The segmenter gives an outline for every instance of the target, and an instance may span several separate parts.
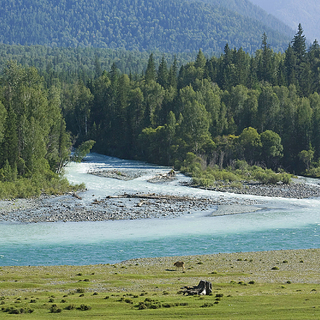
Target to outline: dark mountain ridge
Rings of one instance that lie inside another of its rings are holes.
[[[56,0],[52,1],[44,0],[30,0],[21,2],[17,0],[3,0],[0,10],[0,42],[5,44],[40,45],[66,47],[81,47],[120,48],[128,50],[174,52],[192,52],[197,51],[201,48],[204,52],[221,53],[226,43],[231,47],[241,47],[246,51],[252,53],[261,47],[261,37],[264,32],[267,34],[270,45],[275,51],[283,51],[290,41],[290,37],[272,29],[253,19],[248,18],[220,6],[215,6],[201,2],[188,2],[173,0],[112,0],[108,1],[94,0],[89,2],[82,0]]]

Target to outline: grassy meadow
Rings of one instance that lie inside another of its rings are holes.
[[[302,250],[223,254],[196,256],[135,259],[112,265],[106,264],[87,266],[50,266],[0,267],[0,319],[130,319],[297,319],[320,319],[320,270],[319,265],[320,249]],[[181,294],[184,286],[196,286],[200,280],[212,281],[213,289],[212,296],[189,296]],[[173,264],[177,259],[185,262],[185,271],[176,269]]]

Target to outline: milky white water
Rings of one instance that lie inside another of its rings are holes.
[[[90,154],[83,163],[70,163],[66,171],[66,175],[70,182],[77,183],[84,182],[89,190],[82,194],[82,202],[90,203],[94,197],[98,199],[110,195],[139,192],[211,197],[240,198],[255,199],[263,203],[257,206],[263,210],[252,213],[211,217],[208,212],[193,212],[178,218],[169,218],[119,221],[60,223],[13,224],[4,223],[0,225],[0,265],[44,265],[113,263],[132,258],[175,255],[204,254],[223,252],[254,251],[284,249],[320,248],[320,198],[299,200],[293,199],[271,198],[243,195],[236,195],[198,189],[182,186],[180,182],[190,179],[178,174],[178,180],[163,184],[153,184],[146,181],[157,173],[167,173],[170,168],[155,166],[141,162],[116,159],[96,154]],[[136,170],[143,173],[142,177],[129,181],[125,181],[95,176],[86,172],[94,170]]]

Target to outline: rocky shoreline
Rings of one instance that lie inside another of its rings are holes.
[[[235,188],[232,184],[220,186],[205,188],[208,190],[223,192],[227,192],[237,194],[245,194],[258,196],[271,197],[278,197],[287,198],[302,199],[307,198],[320,197],[320,185],[314,185],[308,184],[301,182],[295,182],[288,185],[284,184],[268,185],[256,182],[249,182],[251,183],[244,182],[241,187],[236,186]]]
[[[257,205],[258,201],[246,199],[228,199],[222,196],[214,199],[201,198],[178,197],[167,195],[129,195],[126,194],[114,197],[107,197],[101,200],[95,199],[88,205],[84,204],[80,197],[75,197],[71,195],[67,195],[60,197],[52,197],[33,200],[21,200],[5,202],[0,200],[0,222],[21,222],[26,223],[49,222],[69,222],[92,221],[123,220],[128,220],[158,218],[164,218],[168,217],[173,218],[193,212],[206,212],[210,215],[223,215],[222,211],[217,210],[217,207],[221,205],[233,207],[240,206],[244,207]]]
[[[192,213],[202,212],[212,216],[253,212],[260,210],[264,207],[263,198],[259,200],[221,195],[203,198],[177,197],[170,195],[143,195],[139,194],[131,195],[125,194],[112,197],[108,196],[102,199],[94,199],[89,203],[82,200],[81,196],[73,194],[67,194],[62,196],[44,196],[37,199],[20,199],[0,201],[0,223],[27,223],[50,222],[69,222],[92,221],[125,220],[160,218],[173,218]],[[265,185],[257,183],[246,183],[240,188],[227,185],[213,188],[209,190],[239,194],[245,194],[258,196],[292,198],[298,199],[320,197],[320,185],[302,183],[298,180],[289,185]],[[112,170],[113,171],[93,173],[101,176],[127,180],[136,178],[139,173],[130,172],[122,173]],[[159,183],[168,182],[175,177],[161,175],[150,179],[152,183]]]

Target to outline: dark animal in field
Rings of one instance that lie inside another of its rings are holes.
[[[181,269],[185,270],[185,266],[184,262],[180,261],[178,261],[174,263],[174,266],[177,268],[183,268]]]

